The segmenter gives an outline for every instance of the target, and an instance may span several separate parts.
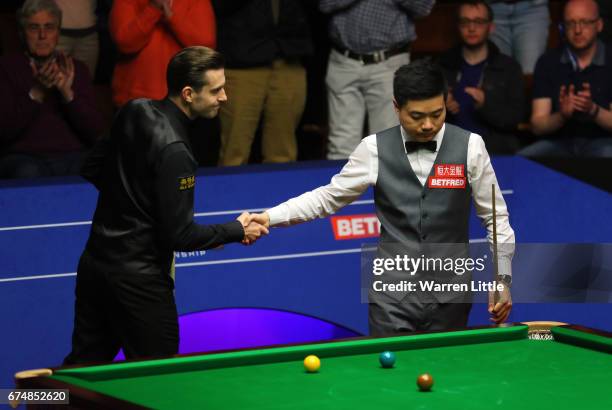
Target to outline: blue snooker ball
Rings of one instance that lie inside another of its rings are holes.
[[[385,351],[380,354],[379,359],[380,363],[383,368],[391,368],[393,367],[395,363],[396,357],[394,353],[390,351]]]

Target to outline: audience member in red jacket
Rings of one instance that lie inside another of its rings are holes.
[[[95,141],[102,129],[102,120],[95,107],[95,100],[90,76],[84,64],[61,53],[56,50],[61,24],[61,11],[53,0],[27,0],[18,13],[20,35],[26,46],[26,52],[0,57],[0,137],[0,178],[28,178],[78,173],[84,148]]]
[[[142,98],[162,99],[167,95],[166,80],[166,67],[172,57],[180,50],[189,46],[206,46],[212,48],[216,46],[216,32],[214,12],[209,0],[115,0],[111,11],[110,22],[110,32],[121,54],[116,64],[112,83],[113,99],[116,106],[121,106],[131,99]]]

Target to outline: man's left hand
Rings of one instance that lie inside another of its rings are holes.
[[[464,91],[474,99],[476,109],[477,108],[482,108],[483,105],[484,107],[485,99],[485,95],[484,91],[480,88],[474,87],[465,87]]]
[[[51,58],[46,61],[41,65],[37,65],[33,60],[30,64],[32,71],[33,76],[37,83],[46,90],[53,88],[57,80],[57,76],[59,75],[59,67],[57,63],[55,58]]]
[[[245,232],[245,236],[241,243],[244,245],[250,245],[254,243],[263,235],[267,235],[269,231],[266,226],[260,223],[257,217],[261,214],[251,214],[248,212],[243,212],[237,219],[243,226]]]
[[[574,102],[574,106],[576,110],[584,113],[591,114],[595,106],[592,97],[590,85],[589,83],[583,83],[582,88],[576,95]]]
[[[250,216],[252,220],[268,228],[270,227],[270,218],[268,213],[266,212],[261,212],[263,213],[255,214],[251,214]]]
[[[75,74],[74,63],[72,57],[64,55],[65,54],[61,53],[58,58],[59,72],[57,76],[54,84],[63,97],[65,102],[71,102],[74,98],[73,86]]]
[[[506,321],[510,314],[512,307],[512,301],[510,287],[503,283],[498,282],[497,284],[503,285],[503,290],[499,292],[495,291],[489,291],[489,298],[488,311],[491,315],[490,320],[496,324],[500,324]]]

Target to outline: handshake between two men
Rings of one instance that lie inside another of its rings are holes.
[[[244,212],[236,219],[242,224],[244,231],[244,238],[241,243],[245,245],[250,245],[256,242],[261,236],[269,234],[269,215],[265,212],[257,214],[251,214],[248,212]]]
[[[244,231],[244,238],[241,243],[245,245],[250,245],[254,243],[261,237],[269,233],[270,221],[270,215],[266,212],[258,213],[252,213],[244,212],[236,219],[242,223]],[[512,307],[512,299],[509,285],[502,283],[503,287],[502,291],[489,291],[488,311],[491,315],[490,321],[497,324],[505,322],[509,317]]]

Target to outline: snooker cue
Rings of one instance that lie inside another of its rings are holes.
[[[492,204],[493,220],[492,218],[493,224],[493,234],[492,232],[493,240],[493,253],[494,271],[495,279],[497,279],[498,273],[498,263],[497,244],[497,240],[496,217],[496,212],[495,189],[495,184],[492,184]]]
[[[493,219],[492,217],[493,225],[493,255],[494,281],[497,281],[498,277],[498,263],[497,240],[496,217],[496,212],[495,189],[495,184],[492,184],[492,205]],[[497,303],[500,297],[499,292],[495,289],[495,298],[494,303]]]

